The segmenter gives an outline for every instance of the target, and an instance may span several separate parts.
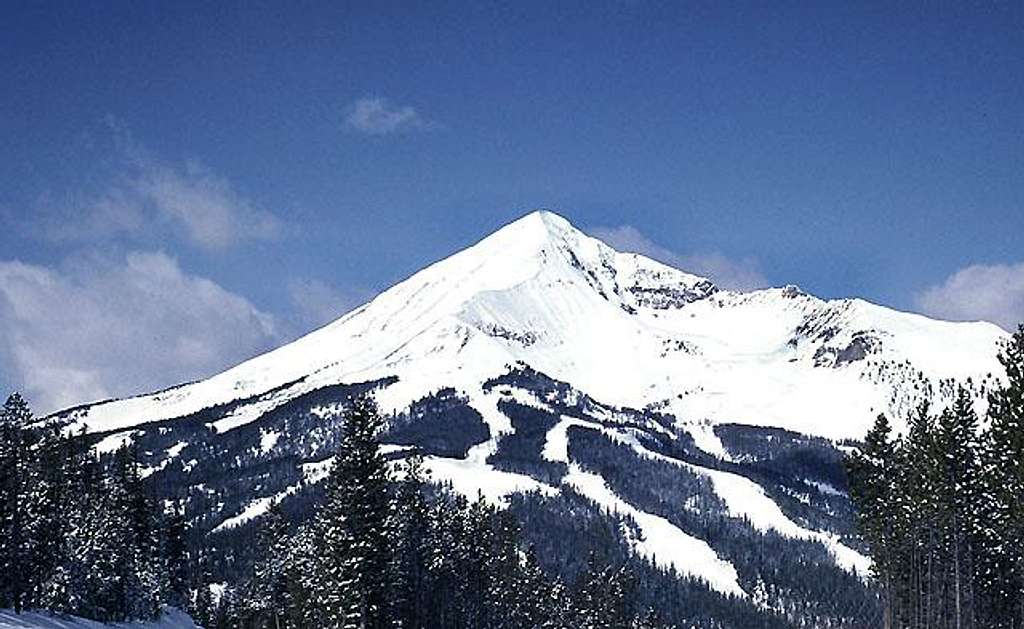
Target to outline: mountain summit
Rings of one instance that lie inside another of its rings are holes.
[[[832,438],[860,437],[878,412],[888,412],[899,420],[926,395],[947,396],[949,378],[981,383],[1000,369],[994,357],[1003,332],[992,324],[942,322],[856,300],[823,301],[790,286],[742,293],[720,290],[710,281],[632,253],[621,253],[581,232],[558,214],[538,210],[504,227],[470,247],[424,269],[332,323],[289,344],[208,379],[157,393],[81,407],[69,416],[90,432],[105,432],[181,416],[238,400],[259,398],[217,426],[223,431],[257,418],[269,408],[321,386],[397,377],[398,381],[377,396],[386,410],[399,411],[429,392],[449,386],[470,395],[514,365],[526,365],[611,405],[657,409],[695,428],[728,421],[780,427]],[[704,438],[712,433],[694,428]]]

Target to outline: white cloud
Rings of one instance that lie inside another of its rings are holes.
[[[292,280],[288,285],[289,294],[298,324],[304,332],[320,327],[337,319],[354,308],[366,302],[373,296],[371,292],[362,290],[344,291],[318,280]]]
[[[590,234],[618,250],[638,253],[685,271],[708,278],[721,288],[732,290],[749,290],[766,287],[770,284],[753,258],[735,260],[716,252],[680,254],[653,242],[637,229],[629,224],[613,227],[599,227],[588,230]]]
[[[59,211],[43,209],[36,225],[28,226],[30,230],[38,230],[49,239],[58,242],[75,242],[100,240],[128,234],[139,233],[145,228],[147,221],[146,212],[139,199],[121,189],[111,188],[98,198],[87,200],[74,200],[69,202]]]
[[[0,365],[9,384],[20,388],[31,398],[37,411],[44,413],[78,403],[148,391],[215,372],[276,345],[279,337],[273,317],[257,309],[246,299],[205,278],[185,273],[174,259],[162,253],[134,252],[120,258],[89,256],[73,259],[54,269],[12,261],[0,263]]]
[[[197,164],[190,162],[180,169],[159,165],[148,165],[142,171],[139,177],[129,184],[141,201],[152,206],[161,219],[177,223],[183,227],[191,241],[205,248],[214,249],[226,248],[240,241],[254,239],[270,239],[279,235],[281,228],[279,220],[272,214],[255,206],[236,192],[225,179],[215,176]]]
[[[223,249],[246,241],[274,239],[283,232],[282,223],[274,214],[258,206],[239,192],[226,180],[194,161],[175,163],[160,159],[134,141],[129,133],[116,121],[110,120],[112,141],[108,152],[92,156],[111,170],[101,177],[102,185],[87,194],[79,192],[68,198],[43,198],[39,215],[28,229],[58,242],[93,242],[116,239],[141,240],[147,236],[182,235],[187,242],[208,250]]]
[[[370,135],[384,135],[408,131],[423,130],[431,128],[432,124],[424,119],[413,107],[395,105],[387,99],[382,97],[366,97],[355,100],[347,109],[345,120],[346,127],[353,131]]]
[[[1007,330],[1014,330],[1019,322],[1024,321],[1024,263],[1010,265],[972,265],[956,271],[940,284],[927,288],[916,296],[917,307],[924,313],[936,317],[953,320],[983,320],[995,323]]]

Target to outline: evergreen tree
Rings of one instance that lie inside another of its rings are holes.
[[[430,608],[430,615],[435,618],[440,627],[458,626],[459,620],[466,617],[468,605],[466,600],[468,587],[462,571],[471,564],[471,553],[468,538],[468,504],[464,496],[445,493],[437,499],[431,508],[429,516],[431,525],[428,547],[430,551],[430,582],[436,594]]]
[[[950,620],[950,626],[959,629],[974,626],[975,608],[975,567],[978,548],[980,523],[977,508],[983,498],[978,419],[973,409],[973,402],[967,390],[960,386],[953,406],[939,416],[937,441],[941,464],[938,500],[939,519],[937,523],[941,536],[941,552],[945,569],[942,587],[944,604],[937,615],[941,618]]]
[[[633,576],[625,566],[616,566],[601,559],[597,554],[592,553],[589,557],[586,570],[579,578],[576,590],[576,626],[582,629],[615,629],[629,626],[634,619],[629,612],[628,598],[634,584]]]
[[[1006,372],[1006,384],[990,395],[988,416],[990,424],[984,451],[987,485],[988,546],[999,551],[989,555],[985,571],[985,584],[991,596],[989,607],[995,621],[1001,626],[1024,627],[1024,324],[1022,323],[998,357]]]
[[[63,562],[60,570],[50,579],[48,588],[52,597],[48,606],[55,610],[106,622],[127,620],[128,616],[128,595],[127,570],[132,560],[131,533],[127,515],[119,509],[123,489],[112,477],[105,477],[101,488],[91,494],[79,513],[75,514],[76,524],[65,537],[62,550]]]
[[[139,470],[137,449],[132,443],[118,450],[115,455],[110,508],[123,518],[126,530],[124,560],[119,567],[119,580],[122,585],[123,607],[120,612],[124,619],[141,618],[154,618],[158,615],[161,595],[161,576],[164,571],[163,561],[158,551],[159,543],[155,526],[153,502],[144,485]]]
[[[50,569],[38,575],[41,581],[37,605],[48,609],[80,615],[88,615],[86,608],[90,599],[81,576],[90,569],[85,559],[100,541],[91,536],[97,533],[92,526],[96,523],[102,501],[102,475],[98,461],[92,452],[86,439],[81,434],[76,438],[61,438],[56,449],[58,462],[43,463],[45,468],[57,471],[60,488],[52,520],[45,528],[49,531],[49,538],[41,543],[53,552],[53,564]]]
[[[899,539],[904,555],[902,570],[908,575],[903,592],[903,619],[915,626],[928,626],[932,618],[936,569],[935,561],[938,544],[936,523],[938,511],[939,458],[936,440],[935,420],[926,401],[910,420],[902,451],[902,468],[897,480],[899,484],[896,506],[902,516],[897,522],[901,527]]]
[[[395,495],[395,503],[389,529],[389,536],[393,542],[390,564],[391,598],[389,605],[392,627],[406,629],[426,629],[426,613],[431,595],[428,574],[430,555],[429,540],[431,523],[429,506],[425,494],[425,471],[420,457],[414,456],[405,461]]]
[[[36,423],[24,399],[14,393],[0,412],[0,605],[16,608],[41,607],[103,621],[154,618],[168,598],[168,566],[160,528],[155,524],[154,505],[140,473],[135,449],[120,450],[105,469],[100,465],[85,434],[69,435],[54,423]]]
[[[31,584],[31,573],[25,567],[31,564],[32,544],[29,534],[31,513],[29,496],[33,471],[31,464],[31,449],[33,444],[32,415],[27,403],[18,393],[14,393],[6,401],[0,414],[0,606],[13,607],[19,614],[28,602]]]
[[[320,613],[316,603],[316,577],[322,562],[318,554],[320,547],[316,528],[317,518],[314,514],[312,522],[302,526],[290,540],[286,563],[287,585],[289,605],[287,618],[289,626],[295,627],[318,626],[313,623],[319,621]]]
[[[896,488],[895,484],[897,460],[896,446],[892,439],[890,424],[885,415],[879,415],[865,439],[863,447],[846,460],[851,498],[858,507],[857,514],[859,528],[872,550],[874,576],[883,586],[883,590],[887,597],[885,608],[888,626],[892,625],[894,602],[891,598],[897,569],[896,529],[892,514]]]
[[[197,624],[203,627],[212,627],[216,619],[216,611],[210,587],[211,579],[208,569],[205,554],[200,551],[191,580],[192,599],[188,609],[191,616]]]
[[[372,401],[366,397],[356,397],[347,413],[340,446],[327,481],[326,502],[317,518],[318,574],[309,584],[315,600],[315,613],[325,625],[348,629],[376,629],[384,626],[386,614],[386,577],[388,565],[386,526],[389,511],[388,476],[386,464],[379,452],[376,436],[382,422]]]
[[[166,597],[167,603],[175,607],[184,608],[187,602],[188,580],[188,552],[186,538],[186,531],[187,525],[183,506],[175,503],[164,515],[163,525],[164,529],[163,550],[167,574],[166,583],[167,592]]]
[[[517,593],[515,604],[517,626],[527,629],[547,626],[556,627],[561,626],[564,621],[560,613],[564,606],[564,602],[559,600],[564,594],[561,588],[553,588],[553,584],[545,575],[540,565],[534,548],[530,547],[526,553],[516,581]]]
[[[456,575],[456,596],[465,621],[472,626],[488,626],[494,611],[488,604],[492,586],[493,572],[493,554],[496,533],[491,524],[493,509],[480,495],[462,513],[463,526],[461,543],[456,549],[458,563],[452,567]]]
[[[288,626],[288,611],[291,604],[291,594],[289,590],[289,549],[290,539],[287,520],[279,504],[274,502],[264,518],[257,542],[258,556],[254,564],[253,578],[250,584],[246,603],[251,620],[251,626],[272,629],[281,629]]]
[[[523,616],[533,615],[530,593],[525,591],[518,524],[514,516],[506,511],[498,511],[492,517],[494,532],[493,548],[489,554],[490,581],[487,593],[489,605],[493,607],[492,626],[499,627],[519,627]]]
[[[95,477],[95,460],[91,457],[88,446],[81,440],[67,437],[55,428],[42,429],[34,452],[36,463],[32,478],[32,514],[30,532],[33,550],[30,568],[34,606],[66,606],[63,602],[52,598],[57,593],[49,587],[55,583],[54,578],[67,560],[64,541],[76,525],[83,498],[95,488],[83,483],[86,478],[90,483]]]

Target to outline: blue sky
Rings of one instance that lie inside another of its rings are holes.
[[[551,207],[584,229],[737,286],[795,283],[822,297],[856,296],[946,318],[988,318],[1008,327],[1024,313],[1024,4],[791,3],[363,3],[5,3],[0,12],[0,138],[0,385],[25,389],[45,408],[94,396],[119,395],[205,375],[313,327],[533,208]]]

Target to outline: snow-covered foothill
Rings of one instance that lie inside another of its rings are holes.
[[[753,528],[759,531],[771,530],[786,537],[815,541],[823,544],[841,568],[866,578],[872,560],[840,542],[835,535],[805,528],[792,521],[757,483],[741,475],[694,465],[654,452],[642,445],[636,437],[629,432],[572,417],[563,416],[557,424],[548,432],[542,455],[546,460],[568,462],[568,429],[576,425],[599,431],[614,441],[628,445],[641,457],[661,460],[687,469],[710,480],[714,491],[725,504],[730,516],[748,521]],[[618,511],[624,511],[621,507],[625,502],[616,497]],[[603,495],[605,499],[612,493],[606,489]],[[567,482],[572,483],[575,477],[571,474]],[[610,501],[604,505],[612,509]],[[665,532],[664,527],[659,527],[659,531]],[[590,488],[597,487],[591,481]]]
[[[606,510],[632,519],[640,529],[641,535],[632,542],[634,552],[662,567],[675,569],[679,574],[686,575],[707,583],[710,588],[727,595],[746,597],[746,593],[739,585],[737,571],[733,565],[719,557],[705,541],[687,534],[666,519],[637,509],[622,499],[609,489],[601,476],[583,471],[577,465],[571,464],[564,482]]]
[[[640,529],[640,538],[631,540],[632,549],[641,556],[664,568],[673,568],[680,574],[687,575],[707,583],[711,588],[724,594],[742,597],[747,596],[739,585],[737,571],[733,565],[719,557],[707,542],[687,534],[664,518],[638,509],[615,494],[600,476],[583,470],[570,460],[568,453],[568,428],[576,426],[614,433],[593,422],[563,416],[555,426],[548,431],[542,454],[544,459],[568,464],[568,472],[563,482],[607,511],[629,517]]]
[[[533,491],[549,494],[557,493],[556,489],[525,475],[495,469],[486,459],[496,452],[498,440],[513,431],[511,420],[497,409],[498,395],[479,393],[470,398],[469,405],[480,414],[491,435],[490,439],[471,447],[463,459],[429,456],[424,458],[424,465],[430,473],[432,480],[450,483],[455,490],[471,499],[480,497],[493,504],[501,506],[509,494]]]
[[[866,578],[872,561],[867,557],[841,543],[835,535],[805,528],[792,521],[766,493],[762,487],[753,481],[738,474],[703,467],[684,462],[649,450],[628,434],[614,433],[620,441],[629,445],[641,456],[665,461],[683,467],[710,480],[714,491],[725,504],[730,516],[747,520],[757,531],[771,530],[787,537],[815,541],[825,545],[839,567]]]

